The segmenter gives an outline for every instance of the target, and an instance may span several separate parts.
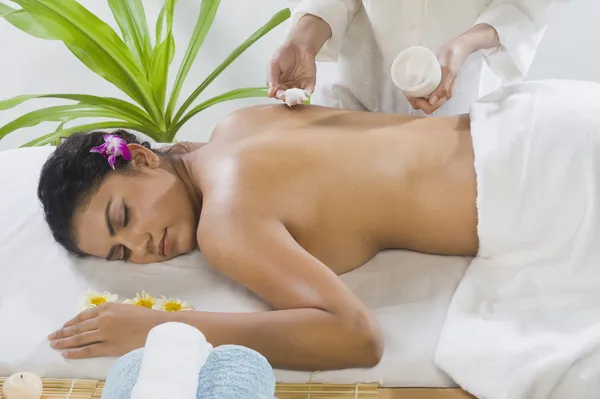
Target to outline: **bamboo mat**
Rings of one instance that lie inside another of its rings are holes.
[[[314,384],[277,384],[276,395],[277,399],[377,399],[378,393],[378,384],[333,385],[312,383]],[[44,393],[41,399],[100,399],[104,383],[96,380],[72,380],[50,379],[43,379],[44,389]],[[4,382],[5,378],[0,378],[0,399],[4,399],[1,393],[1,387]]]
[[[96,380],[71,380],[49,379],[43,379],[44,389],[42,399],[100,399],[103,383]],[[6,378],[0,378],[0,388],[3,384]],[[0,389],[0,398],[4,399],[2,394]]]

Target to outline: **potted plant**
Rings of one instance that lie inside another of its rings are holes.
[[[290,12],[287,8],[280,11],[241,44],[210,74],[206,77],[181,106],[177,106],[182,86],[217,13],[220,0],[202,0],[198,19],[179,68],[171,92],[167,93],[167,82],[175,50],[175,42],[172,31],[176,0],[166,0],[157,19],[154,38],[151,37],[142,0],[106,0],[120,29],[121,35],[75,0],[11,0],[22,8],[16,9],[0,1],[0,16],[22,31],[41,39],[62,41],[73,54],[92,71],[111,83],[133,101],[84,94],[59,94],[23,95],[0,102],[0,111],[14,107],[26,101],[38,98],[53,98],[71,100],[72,104],[46,107],[27,113],[0,128],[0,139],[18,129],[49,121],[60,122],[56,130],[30,141],[22,146],[37,146],[55,143],[61,138],[77,132],[95,129],[127,128],[144,134],[156,142],[173,142],[180,128],[196,114],[217,103],[235,99],[266,96],[267,90],[263,87],[240,88],[219,95],[197,104],[196,99],[232,62],[261,37],[290,17]],[[91,116],[110,120],[65,128],[66,123]]]

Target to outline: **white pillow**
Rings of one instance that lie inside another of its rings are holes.
[[[198,252],[164,263],[140,266],[94,259],[75,260],[53,241],[42,215],[36,192],[40,168],[54,148],[45,147],[0,151],[0,321],[0,377],[19,371],[30,371],[54,378],[81,378],[104,379],[109,368],[116,359],[95,359],[67,361],[48,346],[47,335],[58,328],[77,313],[76,305],[88,288],[114,292],[123,297],[130,297],[143,289],[155,295],[164,295],[189,300],[199,310],[237,312],[264,310],[268,307],[244,288],[232,282],[210,268]],[[372,310],[384,329],[386,349],[381,365],[369,370],[353,370],[319,373],[312,380],[316,382],[351,383],[362,381],[381,381],[387,386],[454,386],[453,382],[434,366],[433,357],[439,334],[452,294],[469,262],[467,258],[429,256],[401,251],[388,251],[379,255],[367,265],[341,277]],[[288,382],[307,382],[311,373],[291,372],[277,372],[278,380]]]

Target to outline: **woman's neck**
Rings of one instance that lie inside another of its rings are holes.
[[[194,181],[191,164],[187,154],[175,154],[169,156],[170,161],[173,171],[181,180],[188,193],[192,202],[197,219],[199,220],[202,207],[203,198],[201,188]]]

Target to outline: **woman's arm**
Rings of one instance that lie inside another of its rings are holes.
[[[291,29],[288,33],[288,40],[310,45],[315,51],[317,61],[337,61],[345,36],[347,27],[353,18],[361,4],[361,0],[288,0],[288,6],[292,13]]]
[[[248,313],[221,313],[194,311],[166,312],[120,303],[108,303],[83,311],[49,336],[51,346],[68,359],[79,359],[106,356],[121,356],[144,345],[148,332],[157,325],[171,321],[187,323],[198,328],[213,345],[234,344],[247,346],[263,354],[275,368],[303,370],[320,370],[374,366],[381,360],[383,346],[380,329],[364,305],[332,271],[297,244],[281,222],[256,215],[256,210],[247,211],[242,205],[234,207],[235,215],[218,206],[218,214],[211,215],[208,207],[203,211],[198,236],[199,245],[206,259],[217,269],[237,282],[245,286],[271,305],[273,311]]]
[[[571,0],[494,0],[479,16],[475,23],[475,28],[482,24],[493,27],[499,38],[499,46],[483,47],[483,54],[490,68],[507,83],[511,83],[522,80],[527,74],[534,58],[546,28],[548,8],[554,3],[567,2]]]
[[[332,271],[298,245],[280,222],[260,220],[250,221],[247,217],[243,224],[229,223],[220,216],[218,222],[207,224],[199,229],[199,245],[206,259],[216,268],[229,277],[248,288],[271,305],[275,310],[261,313],[229,314],[198,312],[177,312],[170,315],[173,321],[179,321],[193,325],[200,329],[214,345],[237,344],[252,348],[263,354],[275,367],[288,369],[309,370],[319,370],[358,367],[372,367],[378,363],[382,354],[382,342],[379,327],[363,304]]]

